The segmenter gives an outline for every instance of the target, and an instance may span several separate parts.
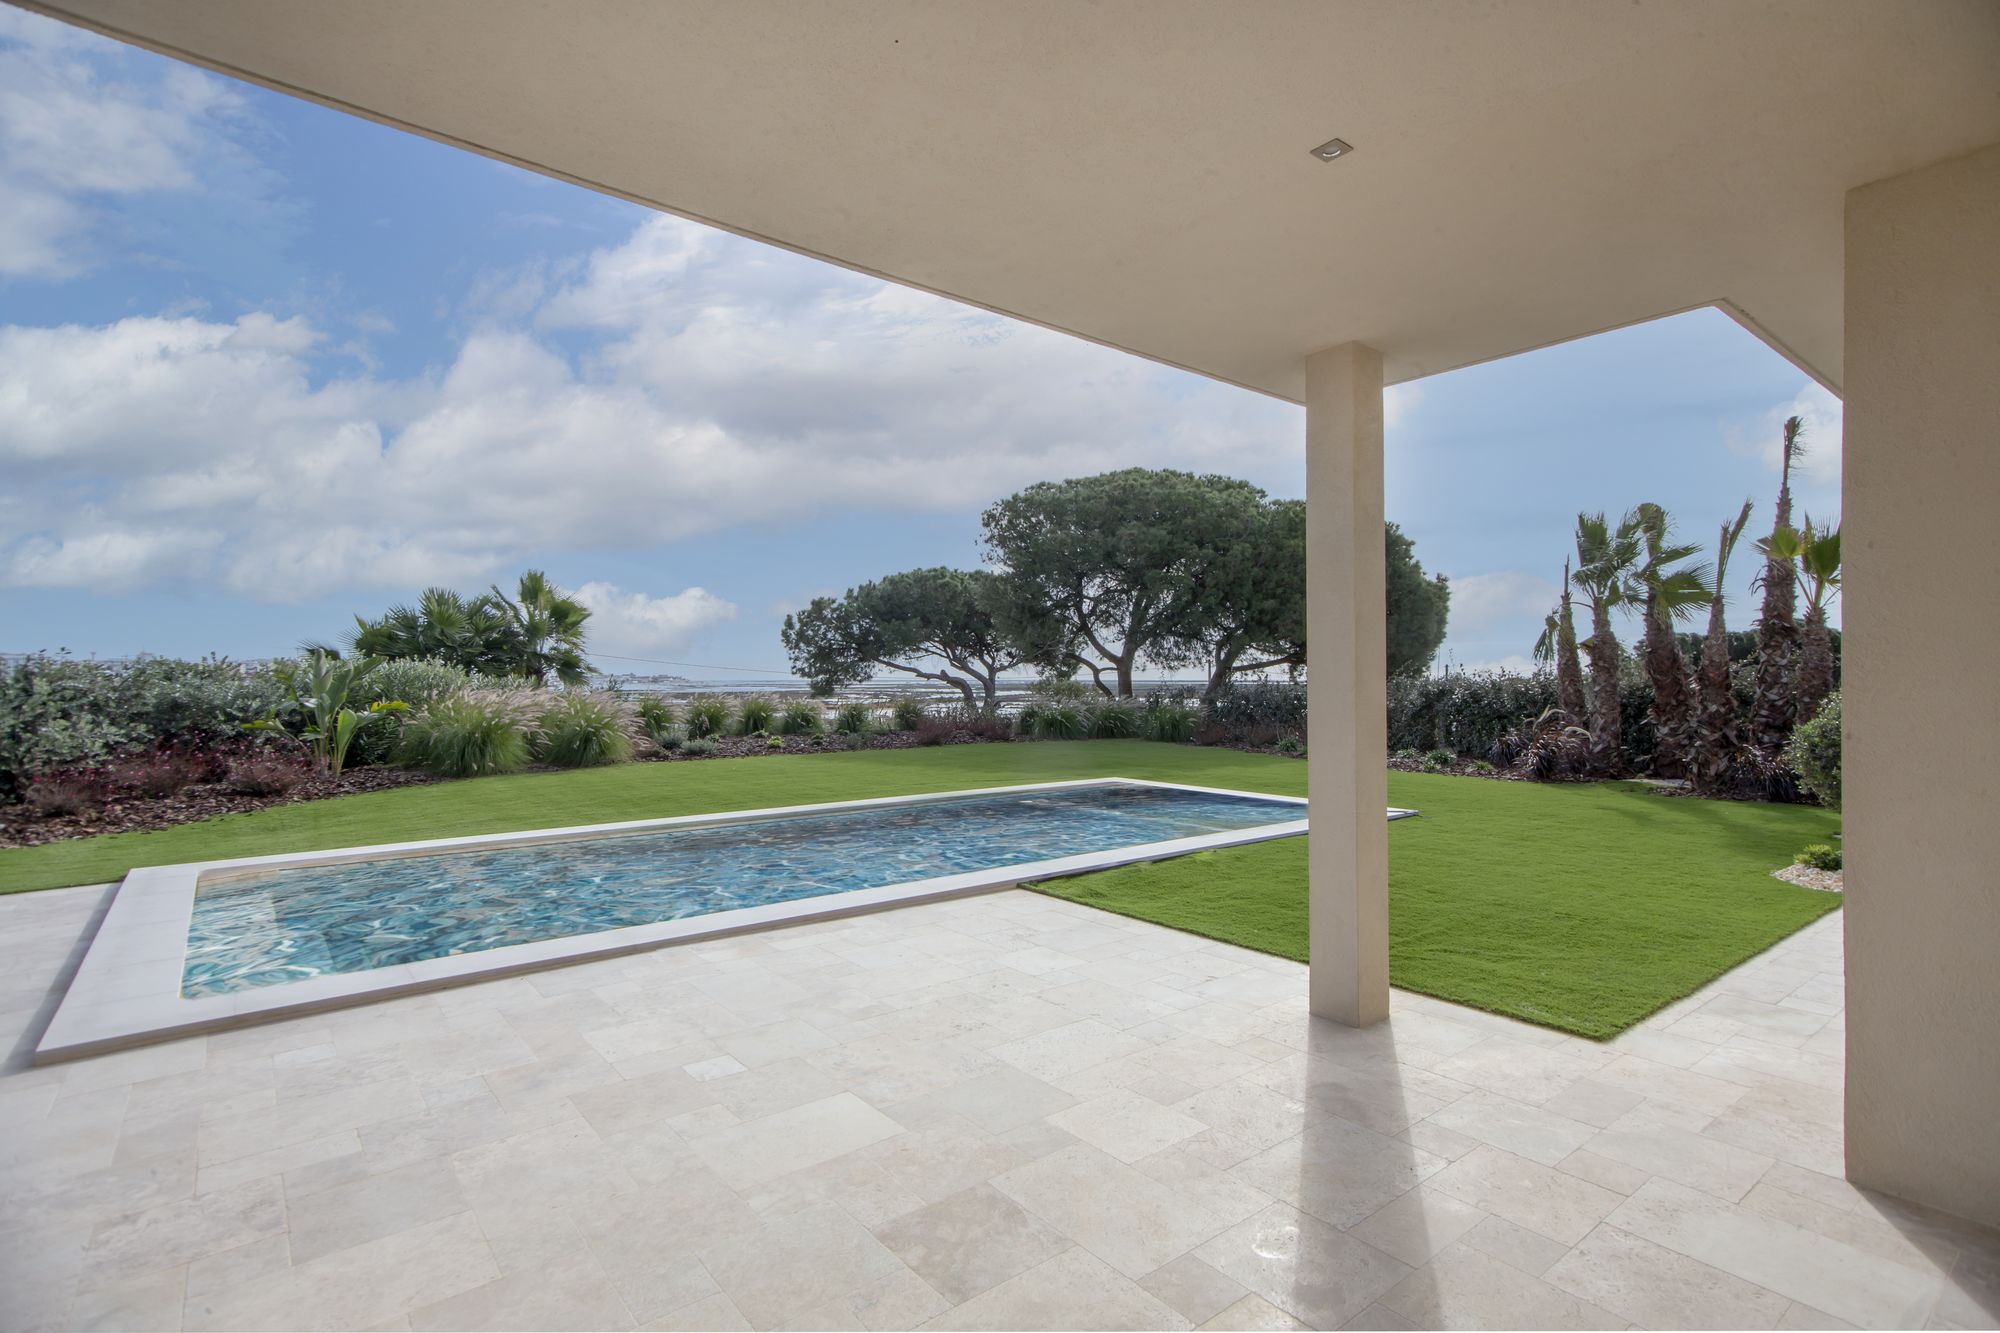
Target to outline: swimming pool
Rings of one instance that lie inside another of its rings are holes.
[[[187,996],[212,995],[564,937],[738,910],[1295,821],[1298,804],[1278,799],[1171,787],[1118,784],[1004,792],[821,813],[796,813],[741,823],[620,833],[528,845],[273,870],[204,882],[196,893],[181,988]]]
[[[1100,778],[254,857],[134,868],[122,880],[33,1056],[41,1063],[667,946],[1005,888],[1026,882],[1306,833],[1305,800],[1119,778]],[[1390,808],[1391,821],[1416,813]]]

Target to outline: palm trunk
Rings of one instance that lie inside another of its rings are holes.
[[[1592,635],[1582,646],[1590,661],[1592,695],[1589,728],[1589,750],[1591,769],[1597,776],[1614,776],[1623,770],[1619,681],[1620,649],[1611,627],[1610,612],[1606,599],[1599,597],[1592,604]]]
[[[1759,654],[1750,728],[1752,743],[1765,755],[1775,757],[1787,741],[1796,720],[1794,669],[1799,633],[1796,621],[1795,572],[1791,561],[1771,557],[1763,574],[1763,605],[1757,628]],[[1790,527],[1791,501],[1788,478],[1800,424],[1796,416],[1785,423],[1784,451],[1774,530]]]
[[[1743,746],[1743,734],[1732,689],[1726,625],[1724,589],[1728,563],[1753,507],[1747,500],[1734,523],[1723,523],[1716,551],[1715,594],[1710,604],[1707,631],[1697,675],[1698,707],[1692,778],[1697,791],[1718,795],[1728,786],[1730,773]]]
[[[1574,621],[1573,606],[1566,564],[1558,624],[1555,665],[1559,704],[1570,726],[1584,726],[1589,715]]]
[[[1695,699],[1689,680],[1688,667],[1669,619],[1649,602],[1643,660],[1653,692],[1651,718],[1659,740],[1653,767],[1661,777],[1686,777],[1692,769],[1691,743],[1694,729]]]
[[[1805,618],[1797,673],[1796,720],[1801,723],[1811,719],[1834,689],[1834,667],[1831,640],[1823,607],[1809,604]]]

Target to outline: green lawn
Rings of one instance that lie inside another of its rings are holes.
[[[1822,810],[1666,799],[1626,786],[1557,787],[1390,773],[1390,801],[1424,813],[1390,826],[1392,970],[1397,985],[1593,1036],[1611,1035],[1836,906],[1838,900],[1768,879],[1805,842],[1826,840],[1838,821]],[[112,881],[134,866],[1037,781],[1115,775],[1303,795],[1306,766],[1293,760],[1132,740],[852,752],[695,763],[645,764],[414,787],[266,810],[157,831],[0,851],[0,892]],[[1305,957],[1305,847],[1301,839],[1087,876],[1045,886],[1064,897],[1295,958]]]

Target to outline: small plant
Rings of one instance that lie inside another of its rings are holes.
[[[634,748],[626,718],[615,695],[574,693],[560,696],[539,715],[533,749],[542,762],[561,768],[583,768],[622,762],[631,759]]]
[[[873,710],[867,703],[860,701],[851,701],[840,706],[835,712],[833,726],[836,731],[855,734],[865,733],[873,728]]]
[[[225,782],[232,792],[250,796],[275,796],[287,794],[299,785],[304,776],[297,765],[272,756],[260,756],[243,759],[231,765]]]
[[[672,705],[659,695],[647,694],[639,697],[635,711],[641,730],[654,744],[665,748],[664,738],[677,725]]]
[[[521,691],[470,691],[436,701],[406,722],[397,752],[398,762],[446,777],[467,778],[517,771],[527,765],[530,748],[523,721],[526,706]]]
[[[1038,738],[1050,740],[1070,740],[1083,739],[1090,731],[1090,718],[1079,705],[1066,702],[1056,702],[1043,705],[1038,709],[1034,721],[1034,733]]]
[[[142,796],[158,799],[170,796],[207,776],[207,766],[190,755],[175,751],[157,751],[130,760],[116,769],[114,780],[120,785]]]
[[[781,751],[785,749],[786,743],[784,736],[780,735],[771,735],[766,740],[766,749],[774,751]]]
[[[355,685],[380,665],[381,658],[335,659],[323,649],[314,649],[302,662],[282,664],[273,671],[289,696],[277,715],[248,725],[254,730],[295,731],[296,737],[310,745],[316,766],[338,779],[355,736],[366,726],[385,720],[386,714],[408,711],[405,703],[395,700],[376,700],[360,712],[347,706]]]
[[[1489,774],[1495,771],[1493,764],[1486,760],[1480,759],[1471,760],[1471,766],[1476,773]]]
[[[1411,748],[1403,748],[1394,752],[1394,758],[1403,761],[1415,761],[1421,759],[1421,752]]]
[[[736,729],[739,734],[747,737],[766,733],[771,729],[777,712],[770,700],[755,695],[741,700],[736,720]]]
[[[810,735],[819,733],[824,728],[824,716],[819,704],[807,700],[796,700],[787,703],[779,713],[771,729],[780,735]]]
[[[1276,747],[1279,753],[1291,756],[1304,755],[1306,746],[1303,741],[1296,735],[1286,735],[1278,742]]]
[[[717,741],[707,736],[689,737],[682,745],[679,752],[685,757],[704,757],[713,756],[717,751]]]
[[[729,726],[731,715],[727,702],[714,696],[699,696],[688,702],[683,723],[689,740],[707,738],[723,734]]]
[[[1434,772],[1441,771],[1452,766],[1456,761],[1456,756],[1447,750],[1437,749],[1425,754],[1423,758],[1423,766],[1426,771]]]
[[[939,746],[950,742],[960,730],[960,723],[952,717],[939,714],[924,714],[914,729],[917,743],[926,746]]]
[[[82,770],[56,775],[42,775],[30,781],[25,798],[26,804],[39,815],[52,818],[83,814],[101,807],[110,797],[110,785],[101,774],[93,770]]]
[[[1199,717],[1197,710],[1185,704],[1176,702],[1156,702],[1149,704],[1142,718],[1142,734],[1151,741],[1181,744],[1191,740]]]
[[[1537,781],[1550,782],[1579,776],[1586,770],[1588,758],[1588,733],[1582,728],[1571,724],[1561,708],[1548,708],[1536,717],[1499,736],[1492,745],[1487,758],[1499,769],[1516,769]]]
[[[1818,870],[1830,872],[1841,870],[1843,864],[1842,851],[1828,844],[1817,843],[1808,845],[1794,856],[1794,864],[1806,866]]]
[[[1787,745],[1784,755],[1787,767],[1798,775],[1800,785],[1827,806],[1837,810],[1841,808],[1841,773],[1842,731],[1840,694],[1836,692],[1825,700],[1811,718],[1796,727]]]
[[[683,728],[676,726],[670,726],[652,738],[655,744],[663,751],[670,753],[681,749],[688,739]]]
[[[909,731],[916,730],[926,715],[926,710],[923,701],[917,697],[905,695],[897,698],[891,703],[891,716],[894,728],[899,731]]]
[[[1113,739],[1128,738],[1138,734],[1140,727],[1140,719],[1136,710],[1124,701],[1109,701],[1098,706],[1089,716],[1089,734],[1096,739]]]

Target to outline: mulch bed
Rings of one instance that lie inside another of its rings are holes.
[[[107,834],[155,830],[229,814],[448,780],[420,771],[384,766],[347,769],[337,781],[321,775],[307,776],[292,791],[279,795],[246,795],[221,784],[192,784],[165,798],[122,795],[96,810],[76,815],[43,816],[23,805],[0,806],[0,848],[29,846]],[[853,748],[840,737],[787,736],[777,748],[765,737],[717,737],[715,754],[704,756],[677,752],[646,755],[642,760],[670,762],[824,752]],[[916,731],[872,734],[859,749],[908,749],[930,744],[1002,743],[961,730],[933,740]],[[527,771],[557,771],[538,767]]]
[[[289,792],[278,795],[250,795],[236,792],[221,784],[192,784],[166,797],[121,796],[97,810],[76,815],[40,816],[22,805],[0,806],[0,847],[22,847],[98,835],[159,829],[224,815],[339,796],[435,782],[441,779],[416,771],[382,766],[346,770],[337,781],[321,775],[307,776]]]

